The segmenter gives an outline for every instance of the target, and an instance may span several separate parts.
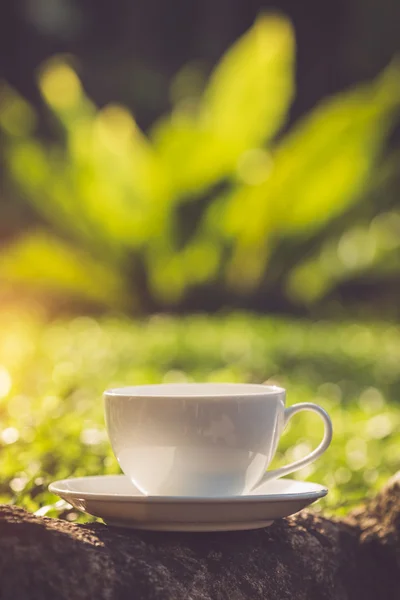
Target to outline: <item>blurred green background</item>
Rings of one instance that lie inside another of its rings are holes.
[[[118,0],[112,17],[90,2],[29,0],[6,7],[0,67],[0,498],[44,513],[79,518],[45,490],[51,479],[75,475],[119,472],[104,435],[101,390],[114,385],[183,380],[277,381],[289,389],[289,403],[311,399],[325,406],[333,418],[335,437],[332,447],[316,464],[295,475],[328,484],[332,493],[318,507],[342,512],[372,493],[400,466],[400,330],[398,326],[400,291],[399,115],[400,101],[400,64],[396,58],[400,37],[392,24],[400,8],[386,0],[384,15],[375,3],[338,3],[331,15],[309,0],[307,21],[295,3],[205,2],[187,9],[182,2],[134,4]],[[276,463],[306,454],[323,433],[311,415],[294,423],[283,439]]]

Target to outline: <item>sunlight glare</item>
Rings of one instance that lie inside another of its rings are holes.
[[[9,393],[11,389],[12,384],[12,380],[10,375],[6,368],[2,366],[0,366],[0,398],[2,398],[6,397]]]

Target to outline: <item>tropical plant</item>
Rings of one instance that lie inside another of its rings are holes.
[[[291,297],[302,302],[314,302],[339,281],[382,262],[400,243],[389,235],[399,218],[388,213],[370,226],[364,221],[343,219],[365,196],[377,176],[380,156],[400,105],[399,67],[391,64],[376,80],[325,100],[282,136],[294,94],[294,37],[290,23],[281,16],[261,16],[250,30],[228,50],[205,83],[199,86],[199,74],[187,66],[172,82],[174,105],[171,114],[157,121],[145,136],[126,107],[113,104],[99,110],[85,93],[71,59],[57,56],[40,69],[38,80],[43,99],[54,117],[55,142],[44,141],[36,134],[37,118],[29,104],[4,82],[0,90],[0,126],[4,140],[4,159],[11,182],[40,215],[44,226],[26,232],[1,250],[0,275],[2,281],[43,288],[104,306],[127,310],[138,307],[137,300],[150,295],[165,306],[179,302],[187,293],[217,281],[224,289],[249,294],[263,282],[266,288],[278,280]],[[372,234],[377,238],[373,251],[362,252]],[[325,235],[328,222],[333,234]]]

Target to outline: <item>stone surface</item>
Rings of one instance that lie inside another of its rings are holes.
[[[158,600],[400,600],[400,474],[389,482],[385,489],[365,507],[353,512],[344,520],[329,520],[305,511],[291,518],[277,521],[267,529],[247,532],[204,534],[182,534],[139,532],[109,527],[99,524],[78,525],[54,519],[36,517],[17,507],[0,506],[0,600],[39,599]]]

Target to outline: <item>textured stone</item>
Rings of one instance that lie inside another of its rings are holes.
[[[54,519],[36,517],[17,507],[0,506],[0,600],[36,599],[95,600],[308,600],[400,600],[400,475],[391,480],[382,492],[367,505],[343,519],[329,520],[304,511],[291,518],[277,521],[270,527],[263,530],[245,532],[192,534],[137,532],[98,524],[78,525]]]

